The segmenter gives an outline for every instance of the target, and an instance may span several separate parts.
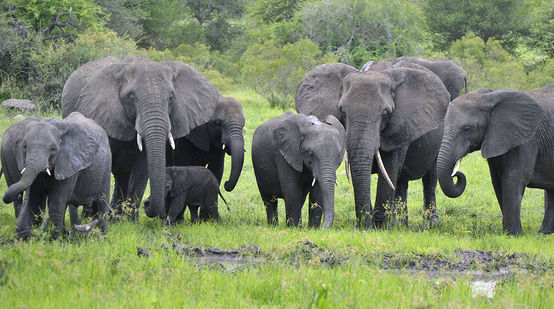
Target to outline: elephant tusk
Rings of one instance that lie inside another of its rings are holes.
[[[345,152],[345,170],[347,179],[349,184],[351,184],[351,182],[350,167],[348,157],[348,153]]]
[[[49,168],[45,168],[47,169],[45,170],[48,175],[51,176],[51,172],[50,172]]]
[[[455,175],[458,171],[460,167],[461,163],[461,158],[457,160],[453,171],[451,175],[451,177],[454,177]]]
[[[226,144],[223,144],[222,147],[223,152],[224,151],[226,147]]]
[[[340,186],[337,179],[335,181],[336,186],[340,188]]]
[[[393,190],[395,190],[395,187],[390,178],[386,170],[381,157],[379,149],[376,154],[377,160],[378,165],[385,179],[389,185],[392,189]]]
[[[172,135],[170,131],[168,134],[168,136],[169,142],[172,149],[175,150],[175,143]]]
[[[21,175],[22,174],[25,172],[26,168],[25,166],[21,171]]]
[[[315,186],[316,180],[314,176],[311,186],[314,187]]]
[[[244,152],[247,152],[246,148],[244,148]]]
[[[140,152],[142,152],[143,148],[142,141],[142,137],[137,131],[137,145]]]

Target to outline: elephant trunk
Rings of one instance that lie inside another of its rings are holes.
[[[322,204],[323,212],[324,216],[322,225],[322,229],[327,229],[331,227],[333,223],[334,219],[334,199],[336,176],[336,172],[332,167],[322,169],[321,177],[317,180],[320,187],[322,195]]]
[[[163,112],[154,110],[147,114],[145,118],[144,136],[146,143],[148,174],[150,182],[150,203],[144,207],[147,217],[158,217],[164,220],[166,216],[164,204],[165,170],[165,148],[169,130],[169,121]]]
[[[229,192],[234,189],[240,176],[243,165],[244,159],[244,139],[242,131],[242,126],[238,125],[234,125],[229,128],[228,133],[228,138],[231,156],[232,159],[230,175],[228,181],[225,182],[224,186],[225,190]]]
[[[372,224],[371,217],[372,209],[370,197],[371,189],[371,176],[373,161],[373,157],[376,151],[379,147],[379,140],[378,129],[375,134],[368,128],[372,127],[365,120],[357,123],[351,121],[348,129],[347,138],[347,153],[348,153],[354,192],[357,221],[358,227],[372,228]]]
[[[466,181],[465,175],[461,172],[456,172],[453,176],[452,174],[455,164],[458,159],[453,150],[455,148],[451,137],[445,135],[441,144],[437,160],[437,175],[441,188],[445,195],[451,198],[455,198],[459,196],[465,191]],[[454,183],[452,176],[457,177],[457,183]]]
[[[26,162],[25,168],[21,178],[19,181],[11,185],[6,191],[3,197],[4,203],[10,203],[14,201],[20,193],[28,189],[32,184],[40,172],[45,169],[46,164],[40,164],[41,159],[37,156],[38,157],[30,157]]]

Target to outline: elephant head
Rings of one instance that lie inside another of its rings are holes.
[[[229,178],[224,185],[225,191],[232,191],[235,187],[241,173],[244,160],[244,141],[243,130],[245,122],[241,104],[233,98],[228,98],[222,97],[211,120],[207,123],[192,130],[187,137],[196,147],[206,152],[210,151],[210,148],[223,149],[224,152],[231,155],[232,161],[231,170]]]
[[[190,130],[211,120],[221,99],[219,92],[195,69],[183,63],[175,61],[156,62],[145,56],[129,56],[120,61],[110,57],[86,64],[79,70],[73,73],[65,84],[62,100],[64,111],[78,110],[85,116],[94,120],[105,130],[110,138],[122,141],[131,141],[136,137],[138,151],[142,151],[144,137],[151,193],[150,205],[144,208],[148,217],[166,217],[163,205],[165,157],[165,147],[167,140],[173,148],[174,143],[173,138],[179,138],[188,134]]]
[[[460,159],[469,153],[480,149],[483,157],[488,158],[499,156],[528,141],[533,137],[539,125],[543,113],[542,109],[534,99],[524,92],[512,90],[502,90],[492,91],[485,89],[478,89],[455,99],[449,107],[445,117],[445,128],[437,160],[437,170],[438,178],[442,191],[448,196],[453,198],[461,195],[465,188],[466,182],[465,175],[458,171]],[[458,179],[457,183],[452,182],[455,175]]]
[[[336,115],[346,127],[347,150],[351,168],[357,214],[359,226],[364,221],[367,228],[371,226],[370,215],[371,210],[370,195],[370,175],[372,171],[373,159],[379,149],[389,152],[399,149],[436,127],[441,121],[447,109],[449,96],[447,90],[437,76],[429,72],[408,68],[394,68],[376,71],[359,72],[346,64],[323,64],[310,71],[300,84],[296,96],[296,105],[299,112],[307,110],[321,118],[328,114]],[[332,94],[323,96],[318,91],[323,88],[333,89]],[[350,73],[339,74],[346,71]]]
[[[334,218],[334,188],[336,181],[336,171],[343,159],[345,151],[345,130],[339,121],[333,116],[327,116],[324,123],[320,121],[314,116],[306,116],[302,114],[294,114],[290,112],[284,115],[286,121],[272,133],[278,144],[279,152],[296,171],[301,172],[307,169],[312,173],[314,180],[311,186],[317,185],[321,188],[323,205],[319,205],[323,208],[324,217],[322,228],[328,228],[332,225]]]
[[[21,179],[9,187],[2,198],[5,203],[11,202],[22,192],[30,187],[40,173],[46,173],[49,177],[53,177],[57,180],[63,180],[72,176],[91,165],[99,149],[99,145],[103,144],[101,136],[97,136],[89,133],[86,126],[74,120],[85,119],[82,115],[75,113],[65,120],[56,119],[31,121],[26,125],[25,130],[15,142],[13,151],[16,155],[17,166],[21,173]]]

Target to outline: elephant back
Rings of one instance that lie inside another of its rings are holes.
[[[353,72],[358,72],[357,69],[349,65],[341,63],[330,63],[317,66],[309,72],[306,75],[300,82],[295,95],[295,104],[297,112],[318,117],[320,120],[324,120],[327,115],[332,115],[342,121],[342,116],[339,110],[339,103],[342,93],[342,82],[347,75]]]

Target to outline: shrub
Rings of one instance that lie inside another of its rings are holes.
[[[257,43],[250,45],[241,58],[241,68],[242,80],[249,86],[265,98],[269,102],[271,106],[278,106],[282,108],[289,107],[293,105],[295,91],[300,81],[308,71],[318,64],[337,61],[334,56],[324,55],[313,42],[308,39],[304,39],[292,44],[290,43],[285,45],[280,48],[275,45],[273,41],[267,41],[262,44]]]

